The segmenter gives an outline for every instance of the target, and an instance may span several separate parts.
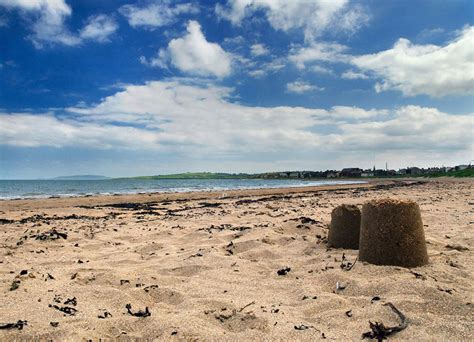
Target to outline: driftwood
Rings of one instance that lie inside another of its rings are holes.
[[[393,304],[389,302],[383,305],[389,306],[399,317],[401,321],[399,325],[394,327],[387,327],[381,322],[377,322],[373,323],[369,320],[371,331],[362,334],[362,338],[376,339],[381,342],[389,336],[406,329],[408,325],[408,321],[405,315],[398,310]]]

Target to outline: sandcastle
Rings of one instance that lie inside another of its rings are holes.
[[[428,263],[428,258],[422,221],[420,211],[418,204],[412,201],[406,201],[387,199],[373,200],[364,204],[362,209],[359,248],[359,260],[379,265],[393,265],[405,267],[414,267],[424,265]]]
[[[359,249],[359,237],[361,217],[361,213],[358,207],[354,205],[348,205],[344,204],[337,207],[332,211],[331,218],[331,222],[328,237],[328,245],[331,247],[340,248],[355,249]]]

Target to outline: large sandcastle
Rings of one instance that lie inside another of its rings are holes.
[[[359,260],[379,265],[393,265],[407,267],[414,267],[423,265],[428,263],[428,258],[422,221],[420,211],[418,204],[412,201],[406,201],[387,199],[373,200],[364,204],[362,210],[359,249]]]
[[[359,237],[361,217],[361,213],[358,207],[354,205],[349,205],[343,204],[334,209],[331,214],[331,222],[328,237],[328,246],[337,248],[358,249],[359,247]]]

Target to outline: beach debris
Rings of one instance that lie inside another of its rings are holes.
[[[244,306],[237,311],[240,312],[241,312],[248,307],[255,304],[255,301],[253,301],[249,303]]]
[[[53,308],[57,310],[62,312],[67,315],[74,316],[78,310],[73,307],[67,305],[77,306],[77,301],[76,297],[70,298],[68,298],[62,303],[62,299],[60,295],[56,295],[53,299],[53,301],[59,304],[65,304],[63,305],[65,306],[61,306],[54,304],[49,304],[48,307]]]
[[[445,292],[451,295],[452,293],[453,295],[453,291],[457,291],[453,288],[454,289],[443,288],[439,286],[436,288],[440,291]]]
[[[55,229],[54,229],[35,235],[30,236],[34,238],[37,240],[43,241],[50,240],[56,240],[61,238],[66,239],[67,239],[68,235],[67,233],[60,232]]]
[[[17,289],[18,289],[21,283],[21,281],[19,280],[14,280],[11,285],[10,289],[8,290],[13,291]]]
[[[126,308],[128,313],[129,314],[136,317],[146,317],[151,316],[151,312],[149,311],[148,307],[145,307],[145,310],[140,310],[134,313],[133,311],[132,313],[132,308],[131,304],[126,304]]]
[[[410,271],[410,273],[414,275],[416,279],[426,280],[427,278],[422,274],[418,273],[414,271]]]
[[[296,330],[301,330],[299,331],[306,330],[312,328],[314,329],[314,326],[308,326],[304,324],[299,324],[301,325],[295,325],[294,328]]]
[[[373,304],[375,302],[380,300],[381,298],[378,296],[374,296],[371,300],[371,304]]]
[[[313,299],[317,299],[317,296],[312,296],[312,297],[304,295],[301,300]]]
[[[365,203],[362,207],[359,253],[359,260],[378,265],[389,265],[405,267],[415,267],[424,265],[428,263],[428,257],[424,232],[420,209],[417,203],[409,200],[383,199],[377,199]]]
[[[130,282],[131,281],[124,279],[126,280],[120,280],[120,285],[129,284]]]
[[[446,248],[459,251],[460,252],[467,251],[470,249],[466,246],[465,246],[458,244],[450,244],[446,245]]]
[[[97,318],[101,319],[105,319],[109,317],[112,317],[112,314],[104,309],[101,310],[105,311],[101,314],[97,316],[99,317]]]
[[[359,240],[361,216],[360,210],[357,206],[353,205],[342,204],[334,209],[331,214],[331,221],[328,236],[328,246],[336,248],[357,249],[359,248]]]
[[[26,320],[18,320],[17,322],[13,323],[0,323],[0,329],[2,330],[15,329],[22,330],[24,326],[28,325]]]
[[[59,326],[59,322],[50,322],[50,325],[53,327],[58,327]]]
[[[157,285],[150,285],[145,287],[144,286],[144,291],[148,293],[149,292],[152,290],[159,288],[159,286]]]
[[[77,301],[76,297],[71,298],[69,300],[69,298],[63,303],[66,305],[71,305],[75,306],[77,305]]]
[[[381,322],[377,322],[373,323],[369,321],[371,331],[366,332],[361,335],[363,339],[369,338],[370,339],[376,339],[381,342],[389,336],[406,329],[408,325],[408,321],[405,315],[398,310],[392,303],[388,302],[383,305],[388,306],[399,316],[401,323],[397,326],[391,327],[387,327]]]
[[[347,285],[344,283],[337,281],[336,283],[336,287],[334,293],[336,293],[336,294],[345,289],[346,289]]]
[[[28,273],[28,271],[26,270],[21,270],[20,272],[20,276],[25,275],[29,274]]]
[[[57,310],[62,312],[67,315],[74,316],[76,313],[77,311],[78,310],[72,307],[65,306],[61,307],[57,305],[55,305],[49,304],[48,307],[53,308]]]
[[[201,202],[198,204],[202,207],[199,208],[214,208],[222,206],[223,203],[219,203],[215,202],[217,203],[207,202]]]
[[[291,268],[289,267],[285,267],[277,271],[277,273],[279,276],[283,276],[288,274],[291,270]]]
[[[341,269],[345,271],[349,271],[353,268],[356,263],[358,259],[358,257],[355,258],[354,262],[352,262],[346,261],[345,253],[343,253],[341,262],[340,267]]]
[[[352,311],[353,310],[349,310],[345,312],[345,315],[348,317],[352,317],[353,316]]]

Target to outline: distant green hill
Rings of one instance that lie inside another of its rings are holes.
[[[109,179],[109,177],[102,176],[100,175],[74,175],[72,176],[61,176],[53,178],[53,180],[100,180]]]

